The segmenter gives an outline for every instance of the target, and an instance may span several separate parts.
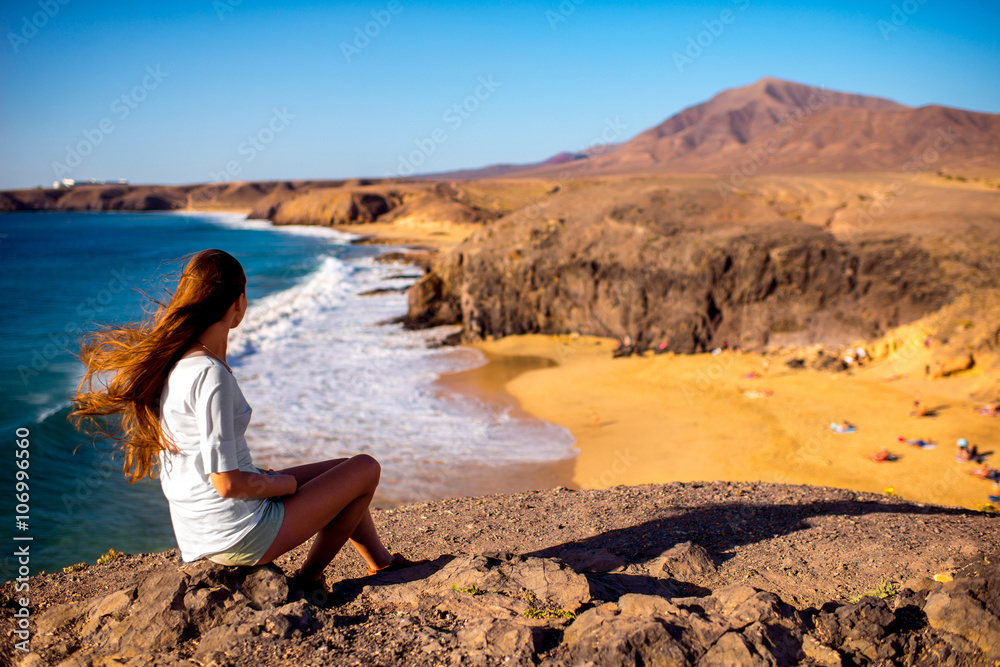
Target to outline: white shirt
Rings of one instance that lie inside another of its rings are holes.
[[[162,490],[168,500],[174,532],[184,561],[190,562],[231,548],[257,524],[266,506],[266,499],[234,499],[221,497],[210,480],[210,473],[237,470],[258,474],[244,436],[252,411],[233,376],[220,361],[210,356],[194,356],[180,359],[171,370],[163,387],[160,404],[160,423],[165,435],[175,443],[180,452],[176,455],[164,450],[160,453],[160,477]]]

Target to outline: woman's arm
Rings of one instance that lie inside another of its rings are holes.
[[[297,489],[297,482],[294,476],[286,474],[264,474],[248,473],[238,469],[210,474],[211,481],[220,496],[227,498],[249,499],[293,495]]]

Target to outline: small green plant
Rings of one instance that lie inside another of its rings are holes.
[[[454,590],[470,594],[474,596],[482,595],[488,593],[489,591],[479,588],[474,584],[467,588],[459,588],[454,584],[450,587]]]
[[[576,614],[572,611],[561,609],[542,609],[533,607],[529,607],[523,614],[526,618],[544,619],[557,617],[572,620],[576,619]]]
[[[577,616],[574,612],[564,609],[541,607],[537,604],[539,600],[529,591],[524,591],[524,596],[527,601],[529,606],[522,614],[527,618],[541,619],[554,618],[565,618],[573,621]]]
[[[117,551],[112,547],[108,552],[104,554],[97,559],[96,564],[99,565],[105,564],[113,561],[125,555],[123,552]]]
[[[850,599],[851,604],[857,604],[862,598],[867,596],[882,599],[893,597],[899,593],[894,582],[883,580],[876,587],[858,595]]]
[[[985,503],[981,503],[977,504],[975,509],[980,512],[989,513],[996,513],[1000,512],[1000,506],[990,502]]]
[[[80,562],[78,563],[72,564],[63,568],[63,572],[68,574],[69,573],[85,570],[89,566],[87,562]]]

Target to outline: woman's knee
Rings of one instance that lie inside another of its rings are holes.
[[[352,457],[352,461],[361,468],[363,473],[368,477],[373,484],[377,485],[380,479],[381,467],[377,460],[371,456],[366,454],[362,454]]]

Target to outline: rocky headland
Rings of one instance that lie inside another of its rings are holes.
[[[290,587],[287,577],[305,555],[301,547],[269,566],[227,569],[210,563],[181,564],[176,553],[122,555],[108,563],[30,577],[30,655],[15,652],[13,631],[5,632],[3,654],[26,666],[167,665],[439,665],[444,664],[597,665],[994,665],[1000,658],[1000,536],[994,515],[830,488],[741,483],[676,483],[591,491],[553,490],[441,501],[375,512],[375,521],[390,547],[430,563],[386,576],[362,577],[362,562],[352,553],[342,553],[327,571],[328,590],[307,595]],[[11,619],[20,596],[4,583],[3,615]]]

